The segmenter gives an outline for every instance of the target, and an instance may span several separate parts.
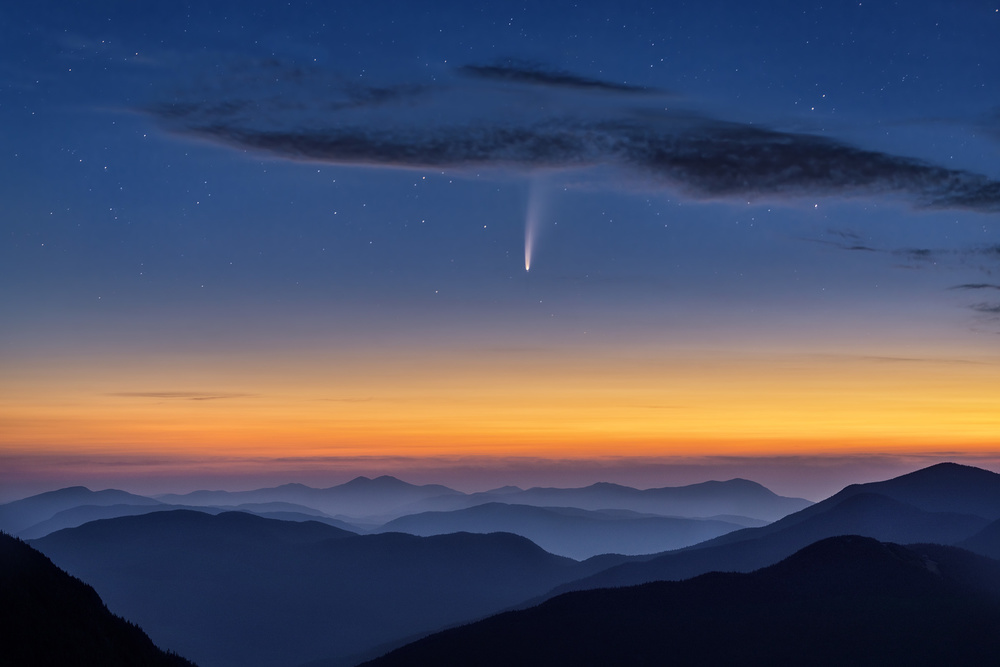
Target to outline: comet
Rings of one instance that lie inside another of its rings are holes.
[[[524,246],[525,272],[530,270],[534,249],[538,236],[542,215],[543,203],[539,179],[533,178],[529,184],[528,200],[525,219],[525,239]]]

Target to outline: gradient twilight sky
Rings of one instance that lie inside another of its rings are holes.
[[[326,487],[365,473],[476,490],[504,484],[573,486],[604,480],[649,487],[742,476],[780,492],[819,500],[849,482],[881,478],[947,459],[1000,470],[1000,32],[1000,2],[631,2],[131,2],[127,1],[5,3],[0,9],[0,314],[0,502],[71,483],[144,492],[257,486],[295,480]]]

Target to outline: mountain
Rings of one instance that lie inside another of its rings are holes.
[[[848,486],[834,497],[850,495],[857,493],[877,493],[930,512],[950,512],[981,516],[992,521],[1000,518],[1000,474],[971,466],[949,463],[941,463],[885,481]]]
[[[849,486],[831,497],[764,527],[739,530],[699,544],[639,562],[624,563],[581,581],[565,585],[554,592],[613,586],[631,585],[652,581],[690,578],[713,570],[746,572],[772,564],[817,540],[842,534],[857,534],[886,541],[956,544],[984,529],[996,508],[991,504],[1000,490],[1000,475],[976,468],[951,464],[939,464],[907,475],[882,482]],[[977,513],[957,513],[954,508],[973,511]]]
[[[181,509],[193,509],[189,506],[157,503],[153,505],[81,505],[58,512],[49,519],[20,530],[17,536],[27,539],[36,539],[61,529],[79,526],[90,521]],[[288,503],[264,503],[262,504],[247,504],[233,507],[199,506],[192,508],[205,513],[216,514],[226,511],[242,511],[266,517],[292,521],[317,521],[357,533],[358,529],[342,521],[326,516],[314,509]]]
[[[951,463],[941,463],[902,476],[879,482],[849,485],[829,498],[764,527],[750,531],[738,531],[705,543],[703,547],[738,542],[751,537],[755,538],[785,530],[796,523],[809,520],[830,510],[849,498],[860,495],[878,495],[926,512],[937,513],[951,513],[980,517],[990,522],[1000,510],[1000,475],[978,468]],[[896,536],[870,534],[879,539],[894,541]],[[856,531],[868,535],[869,531]]]
[[[579,560],[606,553],[615,553],[629,555],[656,553],[691,545],[743,527],[737,524],[716,520],[679,518],[644,515],[622,510],[589,511],[573,508],[547,508],[493,502],[450,512],[428,512],[405,516],[386,523],[378,532],[396,531],[425,536],[467,531],[476,533],[509,532],[526,537],[547,551]]]
[[[664,516],[706,518],[727,514],[767,521],[773,521],[810,505],[808,500],[779,496],[758,483],[743,479],[733,479],[726,481],[711,481],[679,487],[666,487],[642,490],[611,483],[598,483],[586,487],[565,489],[537,487],[525,490],[510,487],[468,495],[454,495],[432,498],[420,504],[420,508],[430,511],[447,511],[492,502],[549,507],[573,507],[590,510],[621,509]]]
[[[35,546],[68,571],[92,584],[113,611],[138,621],[155,641],[172,647],[206,667],[278,667],[322,659],[347,661],[376,647],[491,614],[541,594],[559,584],[591,573],[623,559],[605,557],[582,563],[547,553],[523,537],[501,533],[482,535],[462,533],[423,538],[399,533],[358,535],[317,522],[276,521],[237,511],[212,515],[187,509],[91,522],[32,541]]]
[[[17,538],[0,532],[0,624],[4,638],[0,645],[0,664],[9,667],[36,667],[46,665],[72,665],[82,667],[189,667],[193,664],[176,655],[166,653],[155,646],[139,627],[110,613],[94,589],[56,567],[49,559]]]
[[[248,503],[269,503],[278,502],[291,503],[312,508],[334,517],[363,518],[373,516],[380,517],[385,515],[396,516],[407,513],[403,508],[423,500],[443,496],[466,495],[442,485],[413,485],[390,476],[381,476],[376,478],[359,477],[341,485],[320,489],[293,483],[271,488],[235,492],[219,491],[197,491],[182,495],[168,494],[156,497],[162,502],[184,505],[206,506],[237,505]]]
[[[46,520],[61,511],[82,505],[102,506],[113,505],[127,505],[150,506],[162,504],[156,500],[113,489],[94,492],[85,487],[77,486],[43,493],[0,505],[0,530],[16,535],[22,530]]]
[[[286,502],[277,501],[265,503],[243,503],[236,505],[220,505],[214,506],[220,509],[232,511],[246,511],[255,514],[262,514],[268,512],[286,512],[317,517],[325,517],[327,515],[319,510],[308,506]]]
[[[292,511],[258,511],[240,510],[265,518],[287,521],[314,521],[354,533],[368,532],[358,527],[341,520],[325,516],[319,515],[305,514]]]
[[[842,536],[819,541],[775,565],[750,573],[710,573],[682,582],[658,582],[627,588],[584,591],[562,595],[530,609],[510,612],[424,638],[366,664],[372,667],[393,667],[399,665],[555,666],[562,665],[888,665],[978,665],[994,663],[1000,647],[1000,563],[959,549],[936,546],[905,547],[856,536]]]
[[[162,502],[187,505],[206,506],[236,505],[241,503],[290,502],[314,508],[332,516],[373,522],[377,525],[401,516],[429,511],[451,511],[494,502],[543,507],[573,507],[589,510],[619,509],[664,516],[710,518],[720,515],[731,515],[755,520],[772,521],[809,505],[809,500],[779,496],[757,483],[741,479],[707,482],[685,486],[642,490],[610,483],[599,483],[587,487],[565,489],[540,487],[524,490],[517,487],[504,487],[485,492],[467,494],[439,485],[412,485],[390,476],[374,478],[360,477],[340,486],[318,489],[298,484],[288,484],[272,488],[238,492],[214,491],[198,491],[182,495],[170,494],[156,497]]]
[[[974,535],[957,543],[956,546],[964,548],[976,553],[991,557],[991,558],[1000,559],[1000,520],[991,523]]]
[[[18,536],[24,539],[34,539],[65,528],[75,527],[94,520],[141,514],[165,510],[175,509],[177,507],[158,503],[154,505],[132,505],[124,504],[102,505],[81,505],[62,510],[47,519],[18,531]]]

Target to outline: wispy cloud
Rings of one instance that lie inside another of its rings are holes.
[[[1000,261],[1000,245],[993,244],[985,245],[980,244],[954,248],[880,247],[868,243],[861,236],[850,231],[835,229],[831,229],[826,231],[826,238],[806,238],[805,240],[849,251],[860,251],[883,254],[892,257],[908,268],[915,268],[932,264],[951,267],[977,268],[987,274],[991,274],[997,267],[996,263]],[[1000,289],[1000,285],[984,282],[955,285],[948,289],[956,290]]]
[[[987,283],[965,283],[967,284],[956,285],[948,288],[952,290],[1000,290],[1000,285]]]
[[[178,391],[148,391],[146,392],[118,392],[106,394],[110,396],[130,398],[164,399],[173,400],[185,400],[202,401],[240,398],[252,396],[253,394],[221,392],[200,392]]]
[[[881,248],[866,244],[861,236],[851,231],[832,229],[827,231],[827,238],[804,239],[848,251],[862,251],[893,258],[896,268],[921,269],[932,267],[949,270],[977,270],[991,278],[1000,267],[1000,245],[977,245],[946,249],[916,248]],[[991,323],[1000,320],[1000,302],[979,301],[972,303],[964,302],[962,307],[975,312],[977,321]],[[1000,291],[1000,284],[989,282],[970,282],[949,286],[948,291],[967,292]]]
[[[827,239],[807,239],[820,243],[833,246],[844,250],[874,252],[881,252],[881,250],[872,246],[867,244],[863,238],[858,234],[850,231],[838,229],[830,229],[826,231],[828,235],[835,237],[833,240]]]
[[[1000,303],[995,302],[991,303],[987,302],[980,302],[982,303],[977,303],[970,306],[971,309],[979,313],[996,316],[1000,316]]]
[[[486,79],[586,90],[605,91],[619,93],[662,93],[663,91],[642,86],[610,82],[578,75],[567,71],[550,69],[537,62],[514,59],[507,59],[491,65],[467,65],[457,68],[460,74]]]
[[[784,132],[748,123],[722,121],[697,113],[665,110],[664,102],[671,100],[661,91],[586,77],[519,62],[463,66],[444,80],[430,83],[407,82],[386,86],[357,84],[317,70],[275,61],[236,64],[166,94],[145,109],[171,131],[243,149],[251,149],[290,159],[403,168],[466,168],[499,167],[528,170],[613,165],[693,198],[782,198],[895,195],[918,207],[1000,212],[1000,182],[968,171],[947,168],[810,134]]]

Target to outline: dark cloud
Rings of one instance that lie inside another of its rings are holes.
[[[925,262],[936,261],[941,252],[924,248],[905,248],[891,251],[893,255],[898,256],[910,261],[920,261]]]
[[[662,174],[699,194],[736,196],[751,195],[772,195],[893,194],[909,196],[920,206],[935,208],[964,208],[987,211],[1000,210],[1000,183],[975,174],[929,165],[916,160],[853,147],[830,139],[803,134],[786,133],[750,126],[707,122],[696,128],[673,136],[647,132],[635,138],[629,156],[638,165]]]
[[[428,85],[375,86],[347,83],[314,70],[269,62],[264,71],[244,66],[231,76],[220,74],[149,106],[146,110],[175,132],[290,159],[409,168],[462,168],[495,166],[520,169],[581,167],[602,164],[617,165],[695,198],[791,198],[844,195],[857,196],[888,195],[900,197],[919,207],[1000,212],[1000,183],[978,174],[857,147],[828,138],[715,120],[698,114],[665,111],[661,104],[636,107],[644,89],[521,65],[465,66],[458,71],[466,76]]]
[[[823,239],[812,239],[810,238],[805,240],[835,247],[842,250],[872,252],[884,252],[884,250],[859,243],[852,243],[839,241],[835,241]]]
[[[661,92],[654,89],[635,85],[615,83],[581,76],[565,71],[549,69],[538,63],[514,59],[507,59],[491,65],[468,65],[457,68],[460,74],[479,78],[521,83],[620,93],[644,93]]]
[[[863,237],[856,233],[851,231],[840,229],[828,229],[826,233],[837,238],[835,240],[823,239],[810,239],[822,244],[829,245],[845,250],[872,252],[883,252],[881,249],[873,247],[864,243]]]
[[[889,249],[876,247],[863,243],[861,237],[853,233],[834,230],[828,231],[839,239],[805,239],[818,243],[831,246],[843,250],[886,254],[904,262],[903,266],[912,267],[921,264],[940,261],[942,257],[957,253],[954,251],[942,251],[923,248],[903,248]]]
[[[983,314],[1000,316],[1000,303],[992,302],[994,303],[986,302],[973,304],[969,307],[975,311]]]
[[[1000,290],[1000,285],[985,283],[968,283],[966,284],[956,285],[948,288],[952,290],[976,290],[989,289]]]
[[[982,247],[978,251],[981,255],[992,258],[1000,259],[1000,243],[995,245],[990,245]]]
[[[804,239],[809,241],[835,247],[842,250],[871,252],[884,254],[892,257],[898,262],[897,266],[908,268],[919,268],[932,265],[948,268],[976,269],[987,275],[993,275],[997,268],[996,263],[1000,261],[1000,245],[981,245],[951,248],[883,248],[867,245],[861,242],[861,237],[849,232],[843,232],[828,229],[828,233],[839,238],[831,239]],[[984,283],[968,283],[952,286],[949,290],[1000,289],[1000,284]]]
[[[110,396],[133,398],[144,398],[201,401],[240,398],[250,396],[252,394],[217,392],[197,392],[175,391],[159,391],[157,392],[119,392],[107,394]]]

